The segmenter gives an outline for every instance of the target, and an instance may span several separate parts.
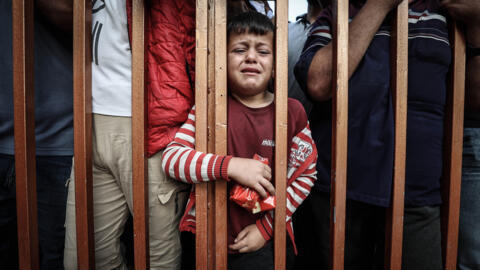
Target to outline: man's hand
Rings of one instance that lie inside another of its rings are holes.
[[[480,0],[443,0],[442,5],[446,8],[453,18],[461,21],[467,24],[473,24],[471,23],[480,24]]]
[[[56,1],[48,0],[35,0],[35,5],[39,12],[46,21],[66,33],[71,33],[73,25],[73,0],[54,0]]]
[[[466,32],[467,44],[472,47],[480,48],[480,0],[445,0],[441,3],[449,12],[453,19],[458,20],[464,23]],[[466,67],[465,110],[476,113],[480,112],[480,80],[478,75],[480,72],[480,57],[476,56],[468,59]]]
[[[445,0],[441,3],[448,11],[453,18],[460,21],[464,23],[466,27],[467,40],[469,44],[476,47],[480,47],[480,0]]]
[[[403,0],[367,0],[368,3],[377,8],[388,12],[389,11],[397,7]],[[412,0],[409,0],[409,2],[412,2]]]
[[[251,224],[246,227],[240,232],[235,240],[235,243],[229,246],[230,249],[242,253],[249,252],[253,252],[261,248],[265,245],[266,241],[263,237],[255,224]]]
[[[230,160],[227,171],[228,176],[233,179],[240,184],[253,189],[258,192],[261,196],[265,198],[268,196],[267,191],[272,195],[276,194],[275,193],[275,189],[270,180],[272,176],[271,172],[271,168],[267,165],[257,160],[252,159],[240,158],[235,157]]]

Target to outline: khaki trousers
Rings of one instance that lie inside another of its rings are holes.
[[[129,213],[133,213],[132,188],[131,117],[119,117],[93,114],[93,197],[95,253],[95,263],[96,269],[126,269],[120,246],[120,239]],[[181,252],[180,237],[178,226],[187,200],[189,187],[177,181],[167,179],[161,167],[161,152],[148,159],[149,207],[150,263],[151,269],[180,269],[181,263]],[[76,241],[74,175],[72,170],[71,180],[69,181],[66,217],[66,229],[64,259],[65,269],[77,269],[77,250]]]

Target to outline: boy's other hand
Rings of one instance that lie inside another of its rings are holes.
[[[275,195],[275,189],[270,181],[272,176],[271,172],[271,168],[267,165],[257,160],[251,159],[234,157],[230,161],[227,170],[228,177],[233,179],[240,184],[244,186],[249,187],[253,189],[258,192],[261,196],[265,198],[268,196],[267,192],[271,194],[271,195]]]
[[[251,224],[246,227],[240,232],[235,240],[235,243],[229,246],[230,249],[237,251],[241,253],[249,252],[253,252],[261,248],[265,245],[266,241],[263,237],[255,224]]]

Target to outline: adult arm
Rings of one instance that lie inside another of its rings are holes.
[[[42,17],[49,23],[58,29],[68,33],[72,31],[73,27],[73,0],[35,0],[36,7]]]
[[[402,0],[368,0],[349,25],[349,35],[348,58],[349,62],[348,73],[350,78],[356,69],[364,55],[372,40],[388,13],[399,4]],[[333,43],[330,43],[317,51],[312,60],[308,70],[306,89],[308,93],[314,100],[321,101],[331,98],[332,64]]]
[[[480,112],[480,55],[467,59],[466,70],[466,110],[471,111]],[[467,29],[467,38],[469,46],[476,48],[480,48],[480,26],[473,28]]]
[[[456,19],[464,23],[466,31],[467,45],[474,48],[480,48],[480,0],[447,0],[442,3],[447,9],[454,19]],[[480,112],[480,55],[467,59],[466,68],[466,110],[471,111]]]

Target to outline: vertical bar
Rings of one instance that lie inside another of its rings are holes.
[[[195,105],[196,109],[195,134],[196,150],[204,152],[208,151],[207,146],[207,93],[208,71],[208,4],[207,0],[196,0],[196,41],[195,66]],[[208,189],[207,183],[195,185],[196,203],[196,269],[201,270],[208,270],[208,219],[207,217],[208,207],[207,203]]]
[[[286,268],[286,205],[287,155],[287,138],[288,88],[288,0],[276,0],[276,22],[275,75],[275,145],[275,173],[276,203],[274,229],[274,241],[275,269],[282,270]]]
[[[215,83],[215,153],[221,155],[227,155],[227,88],[226,65],[226,19],[227,13],[226,4],[227,0],[216,0],[215,3]],[[215,269],[227,269],[227,185],[226,181],[217,181],[215,184],[215,229],[216,233],[215,238]]]
[[[208,92],[207,96],[208,102],[208,122],[208,153],[215,153],[215,52],[215,0],[208,0],[208,76]],[[207,183],[207,208],[208,230],[208,269],[211,270],[215,269],[215,213],[215,183]]]
[[[334,77],[332,86],[333,100],[332,139],[331,197],[330,232],[330,269],[343,269],[344,263],[345,227],[346,194],[347,166],[347,148],[348,126],[348,16],[349,0],[336,0],[333,5],[334,11],[334,52],[333,56],[334,70]]]
[[[443,188],[442,230],[444,269],[456,269],[458,241],[459,215],[461,182],[462,158],[463,136],[463,116],[465,89],[465,37],[461,32],[458,24],[454,21],[452,30],[450,32],[453,60],[452,58],[451,74],[449,92],[447,96],[447,111],[445,135],[445,154]]]
[[[408,1],[405,0],[398,6],[392,22],[391,57],[391,87],[393,94],[395,125],[395,139],[394,162],[393,181],[392,206],[387,210],[386,231],[385,258],[385,269],[397,270],[401,270],[402,254],[404,204],[405,178],[406,144],[407,112],[408,76]]]
[[[77,239],[77,263],[79,269],[95,269],[94,253],[95,249],[94,243],[93,210],[92,155],[92,116],[91,93],[91,25],[92,21],[91,12],[91,1],[87,0],[74,0],[73,51],[74,51],[73,62],[74,104],[74,152],[75,160],[74,164],[75,180],[76,227]]]
[[[36,181],[35,148],[34,72],[34,22],[33,1],[18,0],[12,2],[13,46],[13,52],[14,130],[16,185],[16,194],[18,229],[19,269],[38,269],[39,265],[38,244],[37,210]]]
[[[150,264],[149,253],[149,215],[148,182],[147,143],[147,105],[147,98],[145,84],[145,64],[144,60],[145,42],[144,36],[145,16],[144,0],[132,0],[132,68],[132,151],[133,203],[134,213],[133,217],[134,233],[134,255],[135,269],[149,269]]]

